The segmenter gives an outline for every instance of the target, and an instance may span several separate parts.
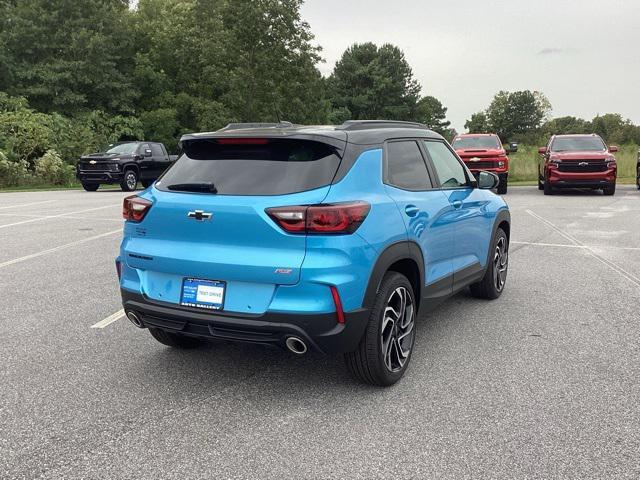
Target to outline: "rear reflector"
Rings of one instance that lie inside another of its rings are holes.
[[[337,318],[338,323],[343,324],[345,323],[345,318],[343,309],[340,296],[338,291],[335,286],[331,286],[330,288],[333,299],[335,305]]]
[[[152,205],[150,201],[139,197],[133,194],[132,196],[126,197],[123,202],[123,218],[126,220],[137,223],[143,220],[143,219],[150,209]]]
[[[301,206],[278,207],[266,209],[266,213],[284,230],[290,233],[309,234],[350,234],[356,231],[365,219],[370,210],[370,204],[360,201],[342,203]]]

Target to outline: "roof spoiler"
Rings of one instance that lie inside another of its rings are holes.
[[[426,130],[430,130],[427,126],[421,123],[405,121],[385,120],[349,120],[344,122],[341,126],[337,127],[338,130],[351,131],[374,129],[393,128],[412,128]]]
[[[294,124],[288,121],[279,121],[281,122],[273,123],[230,123],[226,126],[218,130],[220,132],[231,130],[253,129],[266,128],[289,128],[294,126]]]

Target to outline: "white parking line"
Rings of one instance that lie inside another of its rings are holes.
[[[562,244],[548,243],[531,242],[517,241],[511,241],[510,244],[515,245],[539,246],[544,247],[551,247],[574,248],[583,249],[587,247],[577,245]]]
[[[603,257],[594,251],[593,248],[583,244],[576,238],[561,229],[551,222],[545,219],[532,211],[527,209],[525,212],[551,228],[568,240],[574,244],[574,246],[582,248],[593,257],[617,273],[637,286],[640,287],[640,278],[627,271],[618,265]]]
[[[112,208],[121,204],[112,204],[110,205],[70,212],[54,215],[40,217],[13,223],[9,224],[0,225],[0,229],[18,225],[35,222],[42,221],[47,219],[64,217],[64,216],[77,214],[109,208]]]
[[[568,244],[546,243],[537,242],[515,241],[509,242],[514,245],[525,245],[530,246],[551,247],[570,248],[585,249],[598,249],[619,250],[636,251],[640,251],[640,247],[629,247],[607,246],[589,245],[591,246],[584,245]]]
[[[98,221],[123,222],[122,218],[111,218],[93,217],[77,216],[66,214],[60,217],[61,218],[77,219],[81,220]],[[50,216],[42,215],[23,214],[7,213],[0,213],[0,216],[7,217],[16,217],[39,218],[50,218]]]
[[[1,268],[18,263],[38,257],[64,249],[75,246],[118,233],[122,233],[122,229],[119,229],[108,232],[79,240],[45,250],[32,254],[10,260],[0,263],[0,268]]]
[[[55,202],[57,200],[46,200],[48,201],[43,201],[27,203],[0,207],[0,209],[8,209],[26,206],[37,205],[42,204]]]
[[[114,322],[119,320],[124,317],[124,310],[122,309],[113,314],[98,322],[89,328],[93,328],[102,329]]]

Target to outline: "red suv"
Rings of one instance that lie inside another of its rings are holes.
[[[616,160],[612,154],[619,150],[614,146],[607,147],[602,138],[594,134],[580,135],[553,135],[546,146],[539,149],[540,157],[538,172],[538,188],[544,191],[544,195],[552,195],[556,188],[583,188],[602,189],[605,195],[614,195],[616,186],[617,169]]]
[[[500,139],[496,134],[462,134],[456,136],[453,140],[452,145],[456,152],[476,177],[477,177],[480,171],[488,171],[494,173],[499,177],[500,181],[497,188],[497,193],[502,194],[507,193],[507,186],[509,166],[509,159]],[[509,153],[515,153],[518,147],[514,144],[509,148]]]

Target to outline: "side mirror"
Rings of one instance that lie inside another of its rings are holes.
[[[483,189],[493,189],[497,187],[500,182],[499,178],[496,174],[489,172],[484,171],[480,171],[478,177],[478,188]]]
[[[547,150],[547,148],[545,147],[541,147],[538,149],[538,153],[542,155],[546,154]]]
[[[619,152],[617,151],[619,150],[617,146],[615,146],[611,145],[610,147],[609,145],[608,151],[611,153]]]
[[[518,144],[516,143],[510,143],[505,150],[506,150],[507,153],[517,153],[518,149]]]
[[[152,156],[152,152],[151,149],[145,149],[144,154],[145,157],[150,157]]]

